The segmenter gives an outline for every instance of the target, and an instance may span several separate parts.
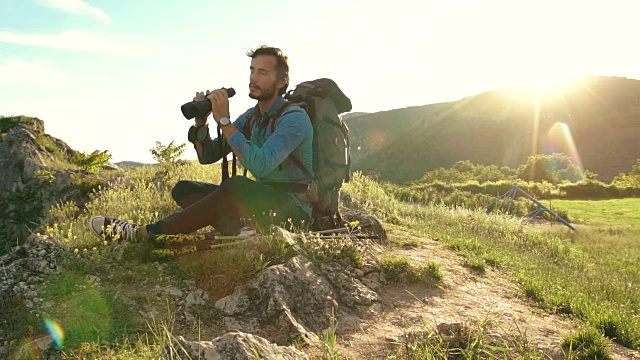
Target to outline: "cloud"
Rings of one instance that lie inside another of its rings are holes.
[[[30,62],[20,59],[7,59],[0,63],[0,84],[5,85],[41,85],[54,84],[67,81],[71,78],[68,74],[58,71],[40,63]]]
[[[106,12],[99,8],[91,5],[87,3],[82,0],[39,0],[42,5],[58,9],[66,12],[78,15],[89,15],[94,17],[103,22],[107,23],[111,23],[112,19]]]
[[[104,33],[92,32],[81,30],[70,30],[55,34],[30,34],[0,31],[0,42],[32,46],[74,50],[81,51],[127,55],[141,55],[144,51],[140,43],[144,39],[142,36],[130,35],[123,35]]]

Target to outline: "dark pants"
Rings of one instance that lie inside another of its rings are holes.
[[[290,223],[299,228],[303,223],[309,226],[310,221],[309,217],[286,192],[261,184],[242,176],[234,176],[220,185],[191,181],[179,181],[172,190],[172,196],[182,210],[156,223],[146,226],[149,232],[155,234],[183,234],[190,233],[209,225],[225,235],[236,235],[243,226],[250,225],[266,229],[272,224],[289,226]]]

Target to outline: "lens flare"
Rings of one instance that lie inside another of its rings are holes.
[[[370,144],[375,147],[379,147],[383,145],[384,145],[387,140],[386,134],[380,131],[374,130],[375,131],[370,131],[364,135],[368,144]]]
[[[64,331],[60,324],[53,320],[49,318],[44,318],[43,323],[47,331],[52,338],[54,345],[59,349],[63,348],[64,338]]]
[[[545,153],[549,154],[556,153],[563,153],[569,156],[575,165],[583,172],[584,170],[581,160],[570,129],[569,125],[563,122],[557,122],[548,131],[545,138]]]

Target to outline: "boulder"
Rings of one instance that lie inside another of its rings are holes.
[[[215,360],[255,360],[253,359],[293,360],[308,359],[308,356],[303,352],[292,347],[276,345],[261,337],[241,332],[231,332],[209,341],[188,341],[179,336],[176,339],[181,346],[179,351],[171,350],[167,350],[166,359],[184,358],[182,354],[185,350],[190,359]]]
[[[340,209],[344,222],[353,224],[357,223],[360,228],[357,232],[369,235],[378,243],[382,245],[387,243],[388,238],[382,222],[373,215],[360,210],[357,210],[344,207]]]
[[[44,123],[41,119],[22,116],[16,117],[0,117],[0,184],[0,201],[4,206],[0,210],[0,248],[6,247],[6,239],[19,239],[24,242],[29,233],[24,225],[37,223],[46,218],[50,206],[55,203],[65,201],[75,201],[80,204],[84,201],[82,193],[72,187],[72,179],[82,179],[88,175],[68,164],[66,160],[78,153],[63,141],[45,133]]]
[[[285,263],[269,267],[262,271],[246,285],[236,288],[232,294],[217,301],[215,306],[222,312],[225,329],[260,334],[270,341],[280,344],[288,344],[295,339],[316,343],[321,332],[329,327],[331,317],[335,316],[340,324],[340,318],[350,319],[347,323],[356,326],[353,320],[377,313],[380,309],[380,297],[368,284],[385,280],[379,269],[370,262],[358,269],[349,261],[335,261],[315,264],[299,254]]]
[[[31,235],[25,243],[15,248],[10,252],[0,257],[0,280],[0,301],[15,297],[20,298],[28,311],[35,313],[39,312],[44,301],[39,295],[37,291],[47,274],[60,271],[65,249],[58,246],[54,239],[47,236]],[[4,343],[6,334],[2,329],[7,329],[9,324],[5,323],[6,319],[0,319],[0,344]]]

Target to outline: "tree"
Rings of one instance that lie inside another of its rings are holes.
[[[565,181],[572,182],[576,182],[584,179],[584,176],[580,168],[574,164],[571,158],[565,154],[558,153],[552,154],[541,154],[529,156],[526,163],[518,168],[517,176],[521,179],[527,181],[539,182],[546,181],[550,183],[555,184]]]
[[[184,143],[180,145],[176,146],[172,140],[167,146],[162,145],[159,141],[156,141],[154,147],[150,151],[152,155],[156,161],[161,164],[175,164],[178,160],[180,156],[184,153],[186,145]]]
[[[636,164],[632,166],[632,170],[627,174],[621,173],[613,178],[612,184],[618,187],[625,187],[640,188],[640,159],[638,159]]]

